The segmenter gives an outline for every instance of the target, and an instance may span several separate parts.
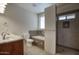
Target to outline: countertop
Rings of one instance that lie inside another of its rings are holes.
[[[7,35],[5,39],[3,40],[1,37],[0,35],[0,44],[7,43],[19,40],[23,40],[24,39],[20,36],[18,36],[11,34],[12,35]]]

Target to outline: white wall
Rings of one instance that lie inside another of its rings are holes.
[[[25,33],[30,30],[34,30],[37,29],[37,15],[34,13],[28,11],[20,7],[15,4],[8,4],[6,10],[5,14],[1,15],[3,14],[0,14],[0,32],[4,31],[8,31],[7,30],[16,34],[22,34],[22,32],[26,32]],[[3,25],[6,21],[8,24],[7,25]],[[10,25],[12,26],[9,26]],[[1,26],[2,26],[2,27],[1,28]]]
[[[3,14],[0,14],[0,33],[5,32],[10,32],[16,34],[21,34],[19,33],[23,31],[22,30],[21,27],[12,21],[13,20],[7,17]],[[6,23],[8,24],[5,24]]]
[[[8,31],[6,32],[12,32],[10,30],[12,29],[14,32],[14,27],[13,29],[14,25],[13,22],[11,22],[9,18],[8,18],[4,15],[0,14],[0,33],[4,32]],[[6,23],[8,24],[5,24]]]

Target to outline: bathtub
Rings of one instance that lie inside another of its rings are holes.
[[[33,41],[34,39],[33,45],[34,45],[40,48],[44,49],[44,45],[45,37],[41,36],[32,36]]]
[[[38,40],[45,40],[45,37],[43,36],[32,36],[32,38],[34,38]]]

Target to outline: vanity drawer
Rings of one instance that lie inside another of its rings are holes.
[[[23,40],[21,40],[19,41],[13,42],[12,45],[13,49],[12,47],[12,55],[21,55],[19,54],[23,55],[23,49],[24,51],[23,46]]]

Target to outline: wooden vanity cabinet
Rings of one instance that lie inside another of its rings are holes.
[[[24,54],[23,51],[23,40],[19,40],[17,41],[11,42],[0,44],[0,55],[23,55]]]
[[[12,44],[13,49],[12,47],[12,52],[10,52],[14,55],[23,55],[24,53],[23,54],[24,48],[23,50],[24,46],[23,48],[24,44],[23,46],[23,40],[19,40],[21,41],[15,42]]]
[[[0,55],[7,55],[11,54],[11,53],[12,49],[11,51],[12,48],[10,44],[11,43],[7,43],[5,44],[0,44]]]

